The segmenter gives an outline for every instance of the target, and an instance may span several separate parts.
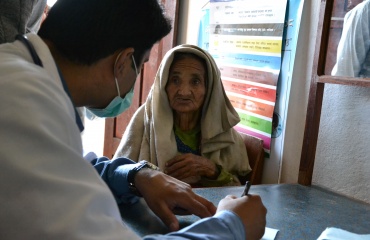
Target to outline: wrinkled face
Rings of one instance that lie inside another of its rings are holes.
[[[201,110],[202,105],[203,105],[206,93],[206,70],[203,64],[200,60],[190,57],[185,58],[176,60],[172,63],[169,73],[169,78],[166,87],[166,91],[170,105],[173,110],[178,113],[195,113]]]

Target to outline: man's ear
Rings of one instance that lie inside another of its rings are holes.
[[[129,70],[131,67],[132,56],[134,52],[134,48],[127,48],[117,52],[114,64],[114,72],[116,76],[117,78],[118,76],[123,74],[124,69],[128,67]]]

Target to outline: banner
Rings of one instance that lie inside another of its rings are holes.
[[[208,50],[217,63],[222,75],[222,80],[227,94],[232,104],[240,116],[241,122],[236,126],[237,130],[263,139],[265,151],[269,156],[271,146],[272,122],[276,98],[277,84],[281,66],[281,60],[283,37],[285,15],[287,0],[265,0],[261,1],[245,0],[231,0],[227,1],[217,0],[211,0],[209,8],[209,45]]]
[[[217,61],[222,74],[223,84],[232,103],[240,115],[241,121],[236,128],[241,131],[260,138],[264,140],[264,146],[268,160],[265,164],[263,178],[263,183],[277,183],[280,178],[280,172],[283,155],[284,140],[291,84],[294,67],[295,58],[304,0],[273,1],[269,0],[261,0],[257,3],[249,0],[211,1],[202,11],[201,23],[198,40],[198,45],[204,49],[210,51]]]

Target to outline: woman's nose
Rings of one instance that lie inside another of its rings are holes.
[[[188,85],[184,84],[180,86],[178,90],[178,93],[182,95],[187,95],[191,94],[191,89]]]

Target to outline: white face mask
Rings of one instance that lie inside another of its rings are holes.
[[[104,118],[109,117],[115,117],[119,115],[124,111],[130,107],[134,93],[134,84],[130,91],[126,94],[124,98],[120,98],[120,92],[117,79],[115,76],[115,81],[118,94],[110,103],[107,107],[103,109],[87,108],[88,110],[98,117]],[[134,65],[136,74],[136,78],[139,74],[134,57],[132,54],[132,58]],[[118,58],[121,55],[118,55],[116,61],[115,65],[116,65]]]

